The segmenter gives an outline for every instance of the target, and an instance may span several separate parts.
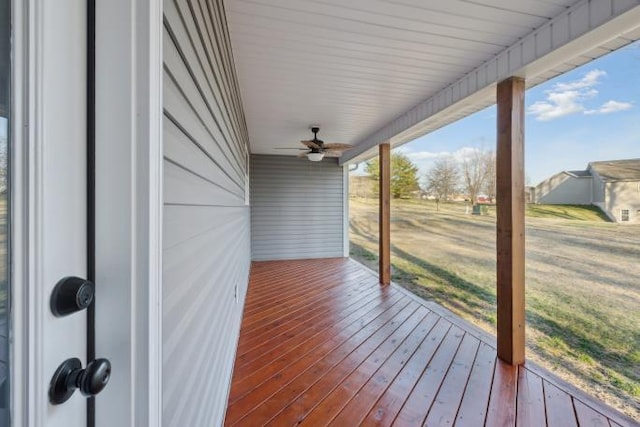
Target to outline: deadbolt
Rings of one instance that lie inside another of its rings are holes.
[[[57,283],[52,292],[50,304],[52,313],[57,317],[62,317],[87,308],[93,301],[94,297],[95,287],[93,283],[87,280],[77,277],[70,276],[62,279]]]

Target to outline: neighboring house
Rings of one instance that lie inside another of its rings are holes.
[[[592,177],[588,171],[563,171],[552,176],[539,184],[535,188],[535,202],[541,204],[561,204],[592,205]]]
[[[534,192],[534,201],[539,204],[558,204],[591,205],[599,207],[612,221],[619,222],[640,223],[640,159],[628,159],[612,161],[601,161],[589,163],[586,170],[576,171],[563,171],[552,176],[536,186]]]
[[[640,159],[628,159],[626,160],[593,162],[588,165],[588,170],[593,178],[593,205],[600,207],[611,219],[617,222],[640,223]]]

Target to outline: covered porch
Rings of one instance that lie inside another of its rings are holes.
[[[525,90],[640,39],[640,0],[561,0],[351,1],[238,0],[196,1],[176,0],[163,2],[163,126],[164,192],[163,231],[162,406],[169,425],[287,425],[295,423],[353,425],[363,422],[418,424],[501,425],[611,425],[634,424],[524,361],[524,144]],[[497,342],[439,307],[412,296],[390,282],[390,151],[398,146],[497,103],[497,199],[498,290]],[[348,167],[380,154],[379,273],[373,273],[346,258],[349,252]],[[331,149],[319,148],[313,130],[320,125],[326,143],[353,146],[336,158]]]
[[[511,365],[498,358],[494,338],[436,304],[419,298],[396,284],[381,287],[377,274],[348,258],[253,262],[225,421],[225,425],[327,425],[350,426],[362,425],[497,426],[633,426],[634,422],[533,364]]]

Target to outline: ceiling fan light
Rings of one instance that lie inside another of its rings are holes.
[[[324,157],[324,153],[322,152],[317,153],[311,152],[309,153],[307,153],[307,158],[311,161],[316,162],[321,161]]]

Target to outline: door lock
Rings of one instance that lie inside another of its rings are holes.
[[[57,283],[52,292],[50,304],[52,313],[57,317],[62,317],[82,310],[86,308],[93,302],[95,290],[94,284],[87,280],[77,277],[70,276],[62,279]]]
[[[56,405],[64,403],[72,396],[76,389],[80,389],[81,394],[87,397],[94,396],[102,391],[109,381],[111,373],[111,365],[109,360],[102,358],[94,360],[88,363],[86,368],[82,369],[81,361],[77,358],[70,358],[63,362],[58,368],[51,379],[49,391],[49,399],[52,405]]]

